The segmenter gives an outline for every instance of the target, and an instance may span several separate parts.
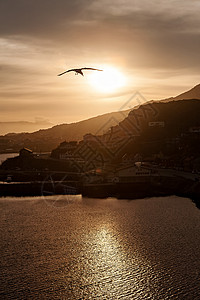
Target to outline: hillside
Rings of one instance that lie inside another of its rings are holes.
[[[191,90],[181,94],[174,98],[174,100],[189,99],[200,99],[200,84],[197,85],[191,89]]]
[[[200,169],[197,165],[199,160],[200,146],[200,121],[199,117],[200,107],[200,100],[194,99],[188,100],[177,100],[166,102],[161,102],[147,103],[142,105],[138,108],[132,109],[128,116],[117,125],[112,127],[104,135],[89,135],[85,137],[84,141],[75,147],[74,155],[76,154],[80,155],[80,159],[87,161],[89,156],[90,165],[101,165],[110,164],[119,165],[125,157],[129,160],[137,159],[148,162],[160,162],[167,167],[173,167],[178,166],[187,170]],[[52,157],[59,158],[59,155],[68,154],[68,149],[72,149],[69,144],[62,144],[52,152]],[[86,153],[83,151],[87,149]]]
[[[124,148],[129,149],[130,153],[138,152],[147,157],[160,152],[164,153],[166,155],[178,155],[194,155],[198,156],[200,152],[200,142],[199,138],[200,128],[200,120],[199,116],[200,108],[200,100],[194,99],[188,100],[175,100],[167,103],[163,102],[148,103],[141,106],[137,110],[132,110],[126,118],[110,131],[111,138],[109,139],[109,143],[114,145],[115,149],[122,149],[121,142],[122,141]]]
[[[0,136],[0,151],[3,152],[8,150],[16,152],[23,147],[27,147],[37,152],[42,151],[50,151],[63,141],[78,141],[82,140],[84,135],[88,133],[95,135],[101,135],[107,132],[112,127],[118,128],[115,126],[120,123],[127,128],[122,130],[129,131],[134,129],[136,135],[140,135],[140,123],[142,119],[142,115],[145,114],[145,119],[147,115],[154,117],[159,115],[162,120],[161,113],[157,113],[157,108],[156,103],[161,103],[174,102],[185,99],[200,99],[200,84],[190,90],[175,97],[158,101],[152,101],[148,102],[149,107],[146,111],[142,108],[148,107],[144,104],[134,109],[121,112],[115,112],[106,114],[91,118],[90,119],[74,123],[58,125],[48,129],[45,129],[30,133],[8,134],[4,136]],[[129,122],[130,118],[125,120],[125,116],[139,114],[136,118],[134,125]],[[169,114],[166,118],[170,118],[164,122],[169,122],[171,116]],[[174,128],[176,128],[176,124],[174,124]],[[128,128],[134,126],[132,129]],[[190,114],[193,114],[192,110]],[[149,114],[151,110],[151,114]]]
[[[5,136],[0,136],[0,151],[6,151],[6,149],[13,149],[15,153],[15,151],[19,151],[22,147],[26,147],[30,148],[34,151],[50,151],[54,148],[61,142],[65,140],[68,141],[74,140],[78,141],[82,140],[84,135],[88,133],[97,134],[102,134],[108,130],[111,126],[115,126],[119,122],[127,116],[130,110],[121,112],[115,112],[102,115],[85,120],[78,122],[74,123],[57,125],[50,128],[41,130],[31,133],[6,134]]]
[[[196,99],[200,99],[200,84],[197,85],[188,91],[185,92],[178,95],[178,96],[165,99],[164,101],[179,100]]]
[[[194,170],[200,171],[200,121],[199,117],[200,105],[200,100],[194,99],[188,100],[179,100],[167,102],[157,102],[144,104],[137,108],[131,110],[127,117],[117,125],[113,126],[103,134],[94,135],[90,134],[86,135],[79,143],[75,142],[63,142],[51,152],[51,158],[47,159],[43,159],[29,154],[29,158],[26,162],[27,155],[16,158],[3,163],[2,168],[12,169],[20,168],[20,169],[55,170],[63,170],[90,171],[96,168],[105,169],[112,171],[122,163],[130,164],[134,161],[142,161],[146,163],[154,163],[168,168],[180,168],[184,170],[192,172]]]

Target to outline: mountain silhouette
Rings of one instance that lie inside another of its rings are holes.
[[[126,117],[132,114],[133,116],[137,109],[137,113],[141,114],[145,113],[144,110],[146,103],[135,109],[131,109],[121,112],[117,112],[109,113],[102,115],[78,122],[74,123],[66,124],[62,124],[54,126],[48,129],[44,129],[31,133],[25,133],[9,134],[0,137],[0,151],[6,151],[6,149],[10,148],[17,151],[23,147],[27,147],[35,151],[50,151],[63,141],[78,141],[82,140],[84,135],[88,133],[96,135],[102,135],[106,133],[109,129],[113,127],[117,128],[116,125],[120,123],[127,127],[124,130],[128,132],[132,122],[128,122]],[[150,121],[151,115],[156,121],[156,113],[154,110],[154,106],[150,106],[152,103],[169,102],[175,102],[180,100],[199,99],[200,101],[200,83],[190,90],[179,95],[178,96],[165,99],[158,101],[148,101],[149,108],[148,109],[148,114],[151,110],[148,120]],[[136,135],[139,134],[138,127],[138,121],[134,123]],[[139,119],[142,120],[142,118],[138,117]]]
[[[25,131],[30,133],[38,130],[43,129],[51,128],[54,124],[50,123],[49,121],[43,120],[38,120],[40,121],[31,122],[25,121],[21,121],[11,122],[13,121],[7,122],[0,122],[0,135],[4,135],[8,133],[9,132],[13,132],[13,127],[15,133],[21,133]]]
[[[199,84],[195,86],[191,89],[183,93],[182,93],[175,97],[171,97],[166,99],[164,99],[164,101],[169,100],[179,100],[196,99],[200,99],[200,84]]]
[[[131,109],[121,112],[115,112],[109,113],[74,123],[64,124],[57,125],[47,129],[43,129],[30,133],[10,133],[0,137],[0,151],[4,151],[8,148],[13,148],[14,152],[20,150],[20,148],[25,147],[30,148],[34,151],[50,151],[57,146],[60,142],[65,141],[78,141],[82,140],[84,135],[88,133],[97,134],[102,134],[108,130],[111,126],[115,126],[117,124],[127,116]]]
[[[197,85],[188,91],[181,94],[175,97],[174,100],[189,99],[200,99],[200,84]]]

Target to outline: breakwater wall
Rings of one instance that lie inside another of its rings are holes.
[[[200,182],[183,178],[160,176],[156,178],[150,178],[143,181],[139,181],[136,179],[130,182],[102,183],[92,183],[84,184],[79,181],[48,181],[16,182],[9,183],[5,182],[0,182],[0,197],[13,196],[19,197],[32,196],[44,196],[64,194],[72,195],[79,194],[86,197],[99,198],[115,197],[119,199],[136,199],[150,197],[154,197],[175,195],[192,199],[200,209]]]
[[[13,196],[19,197],[32,196],[46,196],[64,194],[73,194],[71,195],[80,194],[81,190],[79,182],[75,181],[41,181],[43,182],[38,181],[34,181],[32,182],[11,182],[9,183],[5,182],[1,182],[0,185],[0,197]]]

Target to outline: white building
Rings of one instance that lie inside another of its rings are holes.
[[[189,132],[192,133],[200,133],[200,127],[198,126],[194,127],[190,127]]]
[[[144,182],[150,179],[149,178],[149,177],[156,176],[158,176],[158,172],[149,168],[146,168],[139,165],[141,164],[136,164],[125,167],[123,167],[117,170],[116,174],[116,178],[118,178],[119,182],[132,182],[139,181]]]

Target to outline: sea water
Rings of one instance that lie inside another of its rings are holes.
[[[95,199],[83,198],[79,195],[69,196],[63,196],[12,198],[0,198],[1,215],[0,230],[1,251],[0,262],[1,274],[0,297],[4,299],[137,299],[200,299],[200,211],[190,199],[176,197],[176,196],[135,200],[118,200],[114,198],[102,199]]]

